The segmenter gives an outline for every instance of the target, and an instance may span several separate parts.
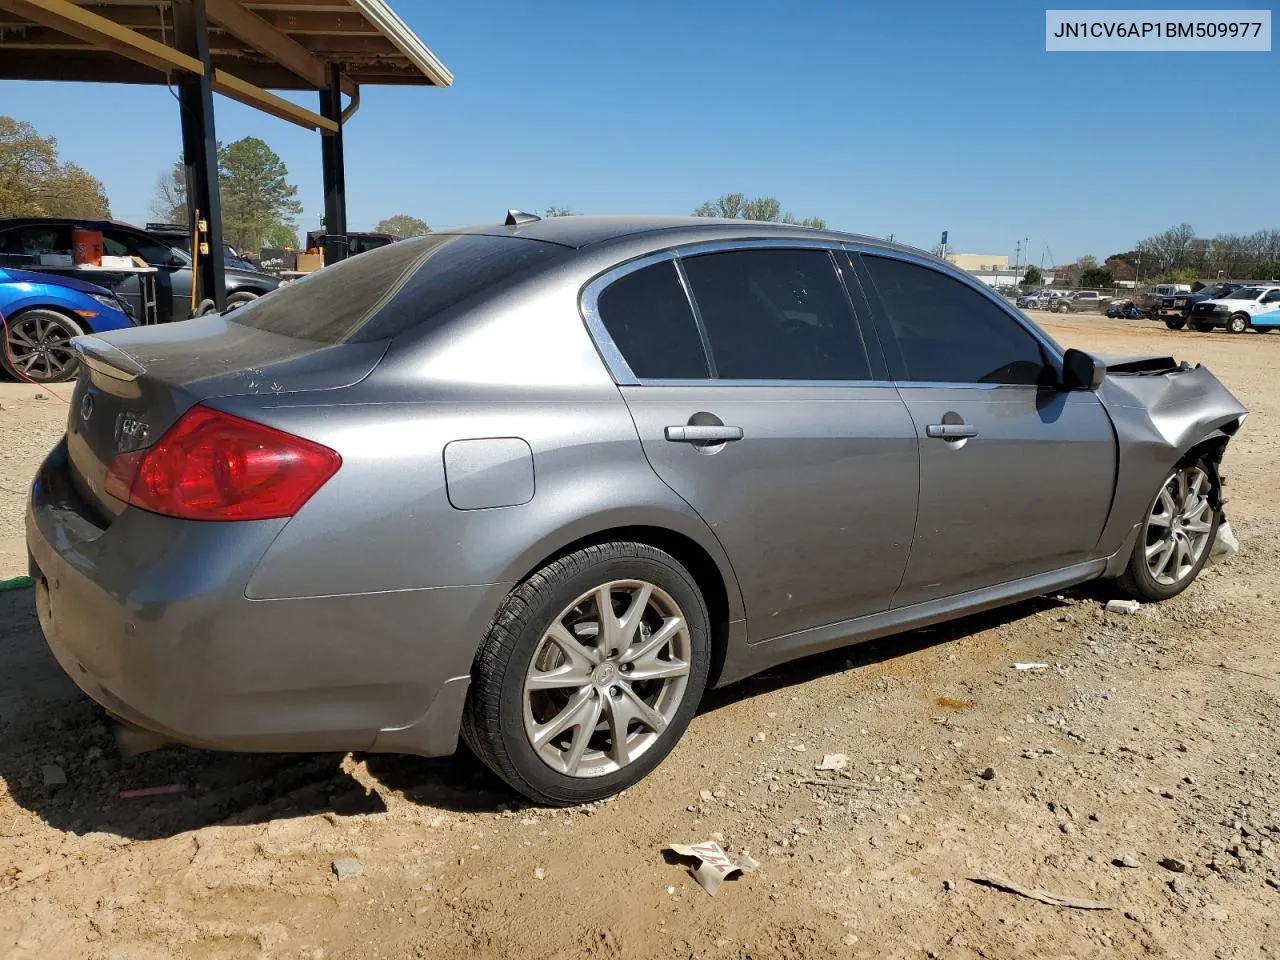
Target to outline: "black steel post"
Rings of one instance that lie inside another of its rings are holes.
[[[208,25],[204,0],[173,0],[172,7],[176,48],[204,64],[203,76],[180,71],[177,82],[180,111],[189,221],[194,229],[196,210],[207,225],[207,232],[201,236],[209,244],[208,253],[198,255],[195,282],[197,307],[203,300],[212,300],[221,311],[225,306],[225,283],[217,150],[212,95],[213,67],[210,54]]]
[[[344,158],[343,154],[340,67],[331,63],[328,67],[329,88],[320,91],[320,114],[338,124],[338,131],[332,134],[322,131],[322,158],[325,207],[325,241],[324,252],[326,265],[344,259],[348,254]]]

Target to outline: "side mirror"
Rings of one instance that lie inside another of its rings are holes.
[[[1063,357],[1063,370],[1062,385],[1065,390],[1095,390],[1100,387],[1107,372],[1105,363],[1099,359],[1072,347],[1066,351]]]

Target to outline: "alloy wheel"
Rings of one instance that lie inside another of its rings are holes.
[[[554,619],[537,644],[524,680],[523,699],[524,729],[531,745],[543,763],[559,773],[581,778],[603,776],[627,766],[651,748],[675,717],[684,698],[690,671],[692,645],[686,618],[672,597],[654,584],[639,580],[620,580],[603,584],[578,597]]]
[[[1178,585],[1193,572],[1208,548],[1214,509],[1209,497],[1211,481],[1205,469],[1197,464],[1177,470],[1168,479],[1157,497],[1144,526],[1144,549],[1148,572],[1156,582],[1166,585]]]
[[[70,341],[76,334],[61,320],[46,313],[39,312],[8,320],[5,324],[9,365],[20,375],[41,381],[61,379],[76,363],[75,353]]]

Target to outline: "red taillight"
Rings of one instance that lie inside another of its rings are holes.
[[[135,507],[159,514],[193,520],[257,520],[292,516],[338,469],[342,460],[335,451],[306,439],[203,406],[192,407],[151,448],[115,457],[107,470],[106,489],[109,494]]]

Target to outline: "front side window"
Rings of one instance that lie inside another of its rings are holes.
[[[640,379],[706,379],[709,375],[706,359],[692,310],[680,281],[674,261],[665,260],[624,275],[604,289],[597,299],[597,309],[608,334],[635,376]]]
[[[63,225],[40,225],[20,228],[9,233],[4,239],[2,245],[3,252],[33,258],[45,253],[63,253],[71,251],[71,229]]]
[[[758,249],[699,255],[682,260],[704,326],[717,377],[727,379],[800,380],[866,380],[871,378],[866,352],[846,295],[829,253],[824,250],[778,250]]]
[[[932,268],[890,258],[866,255],[862,257],[888,315],[889,325],[901,351],[908,380],[920,382],[1014,384],[1039,384],[1047,381],[1048,372],[1043,350],[1034,336],[991,301],[958,280]]]

